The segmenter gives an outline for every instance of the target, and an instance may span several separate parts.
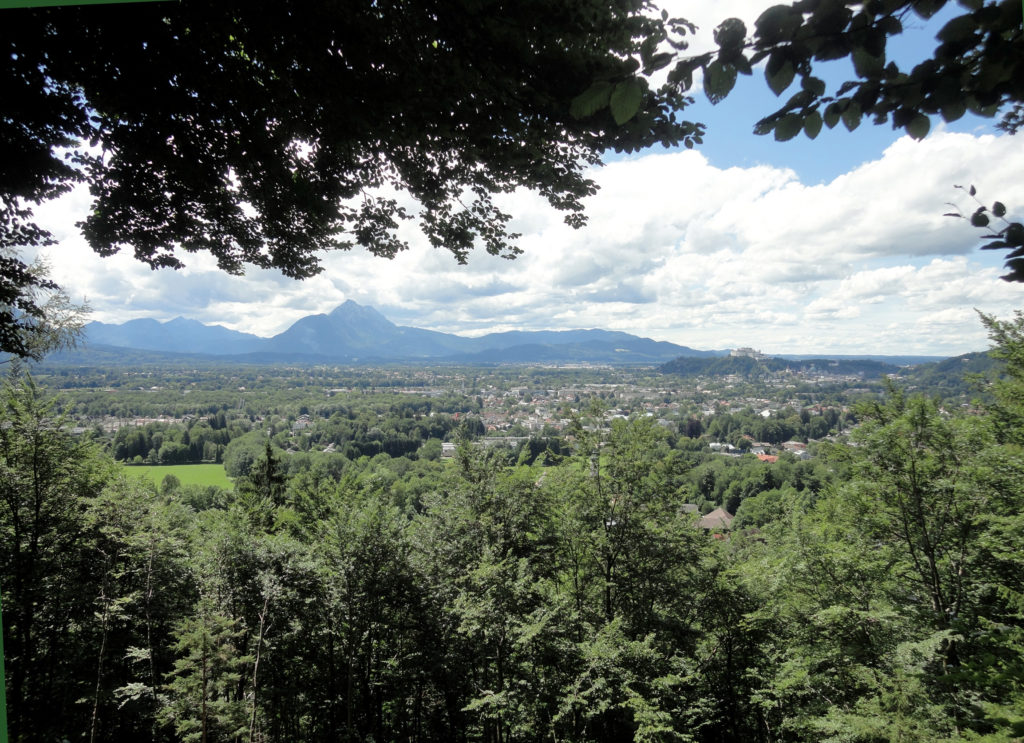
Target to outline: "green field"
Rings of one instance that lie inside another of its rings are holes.
[[[196,484],[201,485],[213,485],[229,489],[233,486],[231,480],[227,477],[223,465],[215,464],[161,465],[125,465],[128,471],[150,479],[159,486],[166,475],[173,474],[184,485]]]

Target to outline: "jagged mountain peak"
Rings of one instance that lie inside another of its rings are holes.
[[[170,328],[176,327],[185,328],[212,327],[205,325],[199,321],[181,316],[178,316],[161,324],[167,327]]]
[[[339,305],[333,310],[329,314],[333,316],[360,315],[370,315],[386,319],[384,316],[371,306],[364,306],[353,300],[349,299]]]

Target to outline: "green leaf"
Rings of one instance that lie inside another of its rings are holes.
[[[990,104],[983,104],[977,100],[974,96],[969,96],[967,102],[968,109],[979,116],[989,118],[995,115],[999,107],[998,102]]]
[[[645,68],[649,66],[659,42],[659,38],[655,36],[652,36],[645,39],[640,46],[640,56]]]
[[[837,125],[840,119],[840,107],[835,101],[826,107],[823,119],[826,126],[831,129]]]
[[[928,19],[942,8],[946,0],[913,0],[912,5],[915,12],[923,18]]]
[[[1000,202],[996,201],[993,205],[992,210],[993,215],[1000,218],[1005,216],[1007,210],[1004,204]]]
[[[803,126],[803,117],[798,114],[791,113],[782,117],[775,126],[774,137],[776,141],[787,141],[795,137],[801,130]]]
[[[1024,225],[1018,222],[1014,222],[1007,227],[1004,234],[1007,243],[1014,246],[1024,246]]]
[[[672,54],[666,52],[662,52],[654,55],[651,59],[649,64],[646,69],[646,72],[651,72],[659,70],[665,67],[672,62],[673,58]]]
[[[940,112],[943,118],[947,122],[955,121],[962,117],[966,111],[966,103],[961,99],[949,103],[941,107]]]
[[[609,101],[611,112],[616,124],[621,125],[633,118],[640,108],[643,98],[644,89],[642,83],[637,78],[631,78],[617,84],[611,93]]]
[[[610,81],[596,81],[585,91],[573,99],[570,105],[570,115],[576,119],[586,118],[608,105],[613,86]]]
[[[860,105],[854,100],[850,99],[846,108],[841,112],[841,118],[847,129],[851,132],[858,127],[861,121],[862,114]]]
[[[1020,282],[1024,281],[1024,259],[1017,259],[1008,261],[1004,264],[1004,268],[1011,269],[1011,273],[1008,274],[1001,277],[1004,281]]]
[[[693,81],[693,71],[700,65],[697,59],[684,59],[676,64],[668,73],[668,83],[679,86],[680,90],[687,91],[692,87]]]
[[[795,75],[795,69],[791,61],[779,53],[773,53],[770,57],[765,72],[766,80],[771,90],[778,96],[792,83]]]
[[[747,32],[745,24],[740,20],[736,18],[727,18],[718,26],[714,32],[714,39],[717,45],[724,49],[733,48],[741,46],[744,42]]]
[[[975,33],[977,29],[977,23],[971,15],[967,14],[952,19],[938,32],[937,37],[940,41],[947,42],[956,42],[963,41]]]
[[[815,96],[819,96],[824,95],[826,89],[826,85],[824,81],[818,78],[811,76],[806,76],[801,79],[801,86],[803,90],[808,92]]]
[[[879,19],[877,27],[885,34],[888,36],[895,36],[901,34],[903,30],[903,26],[900,20],[894,16],[889,15]]]
[[[802,90],[792,95],[783,108],[786,111],[793,111],[799,109],[805,109],[813,102],[814,96],[807,91]]]
[[[928,134],[930,127],[930,122],[929,117],[921,113],[918,113],[906,124],[905,129],[910,136],[916,140],[921,140]]]
[[[707,66],[704,77],[704,86],[706,95],[713,104],[718,103],[727,96],[735,84],[737,73],[736,68],[731,65],[725,65],[717,60]]]
[[[884,61],[885,57],[887,37],[885,31],[877,27],[866,29],[863,39],[863,47],[867,53],[874,57],[880,58]]]
[[[803,17],[801,12],[786,5],[775,5],[765,10],[755,21],[756,34],[765,44],[772,44],[791,36],[801,24]]]
[[[816,111],[812,111],[804,120],[803,124],[804,132],[809,139],[815,139],[821,131],[823,121],[822,120],[822,116]]]
[[[972,226],[977,227],[983,227],[988,225],[990,221],[987,215],[979,211],[973,214],[970,219]]]
[[[841,37],[839,38],[827,38],[820,40],[816,46],[814,54],[815,59],[822,61],[840,59],[848,56],[850,49],[850,45]]]
[[[852,59],[856,74],[861,77],[867,78],[880,73],[884,67],[885,61],[884,56],[874,56],[862,47],[858,47],[853,50]]]

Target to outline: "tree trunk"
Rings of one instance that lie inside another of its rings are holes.
[[[98,718],[99,700],[108,634],[109,624],[109,613],[110,601],[108,595],[108,581],[110,569],[110,561],[109,556],[106,561],[106,567],[102,584],[100,597],[103,607],[101,622],[101,643],[98,656],[95,687],[90,727],[90,743],[95,743],[98,725]]]
[[[269,591],[265,594],[264,604],[259,616],[259,624],[252,679],[252,708],[250,718],[250,726],[249,739],[250,743],[254,743],[255,737],[256,718],[257,710],[257,691],[258,687],[257,680],[258,669],[260,661],[262,643],[266,627],[266,617],[269,604],[270,596]]]

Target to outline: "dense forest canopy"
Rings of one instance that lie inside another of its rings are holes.
[[[102,432],[73,431],[64,415],[77,407],[51,398],[30,376],[8,375],[0,411],[0,561],[12,739],[255,741],[780,741],[1014,741],[1024,734],[1023,463],[1024,314],[1007,323],[987,319],[1002,368],[984,384],[984,407],[948,407],[897,388],[867,394],[847,412],[819,404],[765,418],[751,410],[717,411],[668,429],[636,401],[633,415],[609,414],[631,404],[631,386],[588,381],[592,395],[565,401],[577,410],[560,435],[516,448],[482,448],[468,431],[451,459],[441,458],[439,442],[399,456],[285,451],[274,443],[304,436],[307,418],[356,441],[352,424],[447,426],[486,409],[492,390],[519,406],[549,394],[543,374],[513,370],[503,388],[491,376],[454,372],[466,389],[460,411],[430,415],[433,407],[459,406],[458,397],[417,397],[356,387],[328,398],[307,370],[316,403],[279,402],[281,415],[250,416],[230,403],[180,426],[190,441],[232,435],[246,458],[231,488],[145,482],[101,450]],[[815,458],[724,456],[706,445],[750,424],[812,425],[816,420],[853,431],[818,443]],[[170,437],[173,426],[150,424],[126,433]],[[147,389],[153,406],[192,396]],[[110,387],[69,389],[68,393],[111,396]],[[115,369],[109,383],[133,373]]]

